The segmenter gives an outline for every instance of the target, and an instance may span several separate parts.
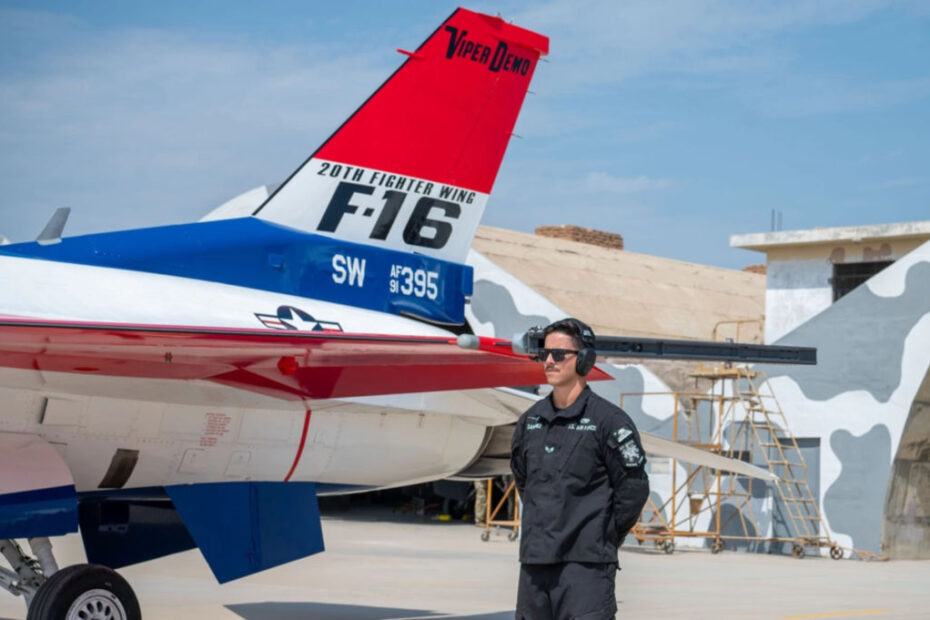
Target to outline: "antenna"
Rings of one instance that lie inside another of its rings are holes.
[[[771,211],[771,220],[770,229],[772,232],[779,231],[783,230],[783,212],[779,210],[773,209]]]

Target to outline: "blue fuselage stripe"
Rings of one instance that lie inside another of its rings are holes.
[[[31,490],[0,495],[0,506],[35,503],[42,502],[50,502],[64,500],[76,501],[76,493],[74,485],[64,485],[62,486]]]
[[[410,315],[439,323],[460,324],[464,322],[464,305],[472,290],[472,267],[425,256],[375,247],[307,233],[252,217],[90,235],[67,238],[56,244],[21,243],[0,247],[0,254],[185,277],[320,300],[390,313]]]
[[[77,531],[77,496],[73,484],[57,487],[39,489],[0,495],[0,539],[9,538],[25,538],[62,535]]]

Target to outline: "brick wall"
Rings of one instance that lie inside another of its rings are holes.
[[[623,238],[620,234],[612,233],[571,225],[562,225],[560,226],[542,226],[535,229],[535,234],[546,237],[564,239],[607,248],[623,250]]]

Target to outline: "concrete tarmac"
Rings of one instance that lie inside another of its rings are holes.
[[[120,570],[136,590],[146,620],[222,619],[227,620],[421,620],[447,618],[462,620],[505,620],[513,617],[518,568],[517,543],[508,541],[505,533],[495,533],[487,543],[479,540],[480,529],[465,523],[431,521],[374,510],[357,510],[323,517],[327,552],[220,586],[196,550]],[[802,559],[727,551],[717,556],[705,551],[678,551],[673,555],[635,546],[621,550],[617,587],[620,617],[639,619],[699,618],[730,619],[870,618],[930,618],[930,561],[867,562],[813,558]],[[56,555],[62,565],[85,561],[78,536],[54,539]],[[0,592],[0,620],[25,619],[24,601]]]

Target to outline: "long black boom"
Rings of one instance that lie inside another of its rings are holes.
[[[598,336],[594,339],[597,356],[654,359],[716,361],[727,362],[813,365],[817,364],[817,349],[813,347],[744,344],[740,343],[606,336]],[[543,328],[533,328],[515,337],[512,344],[514,352],[535,357],[544,346]]]

